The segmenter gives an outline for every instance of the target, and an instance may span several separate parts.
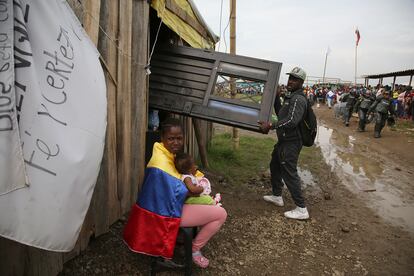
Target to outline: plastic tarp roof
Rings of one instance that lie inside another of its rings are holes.
[[[219,38],[209,28],[202,18],[193,2],[190,0],[151,0],[151,6],[157,11],[157,15],[162,21],[168,27],[177,34],[192,47],[206,49],[213,49]]]

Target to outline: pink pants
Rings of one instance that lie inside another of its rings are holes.
[[[220,207],[216,205],[206,205],[184,204],[181,219],[181,227],[187,227],[200,226],[201,228],[197,235],[193,241],[192,248],[193,252],[200,250],[204,247],[211,237],[220,229],[222,225],[225,221],[227,217],[227,213],[224,208]]]

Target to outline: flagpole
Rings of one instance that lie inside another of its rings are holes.
[[[356,43],[355,50],[355,85],[357,85],[357,49],[358,45]]]
[[[328,52],[326,52],[325,61],[324,66],[323,79],[323,83],[325,83],[325,76],[326,70],[327,60]]]

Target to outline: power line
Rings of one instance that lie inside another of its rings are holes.
[[[223,6],[223,0],[221,0],[220,14],[219,29],[219,33],[221,37],[222,33],[221,35],[222,20],[222,14],[223,8],[222,10]],[[220,37],[218,48],[217,51],[220,51],[221,39]]]
[[[230,8],[230,12],[227,25],[226,26],[223,32],[224,41],[225,47],[225,51],[223,52],[227,53],[227,44],[226,40],[225,33],[230,24],[230,21],[232,12],[232,8]]]

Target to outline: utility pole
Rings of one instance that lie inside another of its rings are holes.
[[[236,54],[236,0],[230,0],[230,54]],[[233,128],[233,148],[238,150],[239,146],[239,141],[240,141],[238,128],[234,127]],[[230,78],[231,99],[232,98],[236,98],[237,91],[236,86],[235,80],[234,78]]]
[[[324,66],[323,79],[322,83],[325,83],[325,75],[326,71],[327,59],[330,52],[330,47],[328,46],[326,53]]]
[[[321,82],[325,83],[325,79],[326,67],[327,61],[328,53],[327,51],[325,58],[324,70],[323,75],[323,81]]]
[[[356,44],[355,49],[355,77],[354,81],[356,87],[357,84],[357,54],[358,44]]]

